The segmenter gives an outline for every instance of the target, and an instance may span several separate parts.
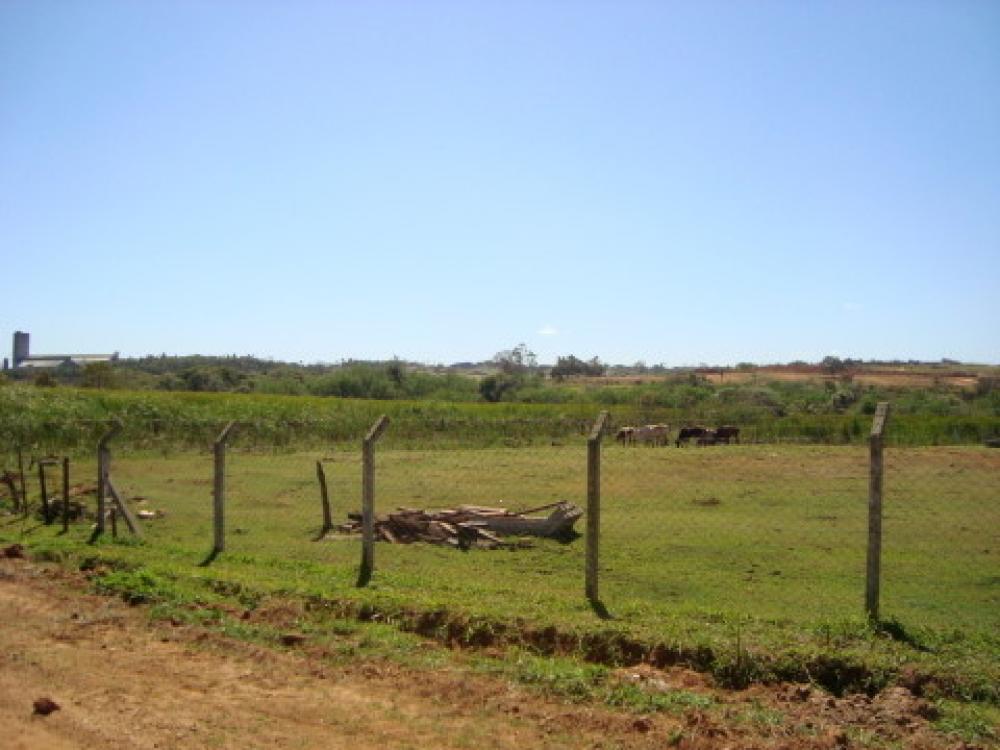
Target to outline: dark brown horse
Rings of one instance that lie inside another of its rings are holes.
[[[715,430],[715,434],[716,442],[728,444],[732,441],[735,441],[738,445],[739,443],[740,428],[732,426],[721,426]]]
[[[682,427],[675,442],[676,447],[680,447],[682,442],[686,443],[689,439],[700,439],[704,437],[707,431],[704,427]]]

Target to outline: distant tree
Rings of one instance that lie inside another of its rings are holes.
[[[504,350],[495,354],[492,361],[503,372],[507,374],[524,373],[537,368],[537,358],[534,352],[530,351],[524,343],[520,344],[511,350]]]
[[[403,363],[397,359],[395,359],[386,366],[386,372],[390,379],[398,386],[402,386],[406,373]]]
[[[479,390],[480,394],[485,401],[492,402],[499,402],[503,400],[505,395],[512,394],[519,388],[522,383],[522,378],[516,375],[501,374],[487,376],[482,379],[479,384]]]
[[[821,361],[820,365],[824,372],[835,374],[843,371],[848,368],[848,363],[835,356],[827,356]]]
[[[549,371],[549,375],[553,380],[560,381],[573,376],[583,376],[600,377],[605,375],[607,368],[596,356],[588,361],[584,361],[573,355],[569,355],[558,358],[555,366]]]
[[[156,387],[158,390],[173,391],[177,391],[184,390],[185,386],[185,382],[174,373],[167,373],[159,377],[156,382]]]
[[[217,369],[210,367],[199,366],[189,368],[179,373],[179,378],[183,381],[185,390],[200,392],[213,392],[227,390],[226,386]]]
[[[54,387],[58,385],[56,380],[49,372],[40,372],[34,379],[34,385],[40,387]]]
[[[85,365],[82,370],[80,382],[82,387],[99,389],[115,387],[116,375],[113,368],[109,362],[93,362]]]

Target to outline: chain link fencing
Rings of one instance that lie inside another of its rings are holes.
[[[812,628],[816,623],[864,618],[871,459],[863,435],[835,445],[748,430],[725,441],[681,440],[680,421],[654,440],[615,439],[622,425],[612,423],[602,441],[600,528],[597,572],[601,605],[617,620],[655,622],[683,615],[694,629],[702,622],[753,617]],[[417,411],[391,423],[374,446],[374,508],[376,521],[413,520],[414,514],[477,508],[473,515],[420,531],[412,544],[390,525],[378,524],[370,586],[404,593],[416,606],[458,602],[471,613],[502,610],[512,617],[539,618],[556,610],[568,618],[590,614],[584,591],[587,509],[587,438],[593,420],[569,418],[428,421]],[[297,425],[256,420],[238,424],[226,454],[224,552],[213,555],[213,460],[210,445],[224,425],[216,421],[192,424],[192,441],[179,445],[169,430],[129,427],[112,444],[111,481],[140,517],[148,544],[194,564],[248,563],[289,586],[303,576],[328,581],[330,590],[357,584],[362,553],[362,440],[370,425]],[[996,632],[1000,622],[1000,451],[981,445],[918,446],[894,444],[890,425],[885,449],[880,608],[884,618],[934,627]],[[548,518],[561,503],[572,503],[582,512],[571,529],[555,538],[498,534],[481,516]],[[73,458],[73,492],[93,513],[95,460],[86,454]],[[74,440],[95,439],[107,425],[65,427]],[[325,479],[334,529],[325,529],[318,465]],[[58,448],[58,430],[51,445],[24,446],[26,462]],[[28,470],[29,502],[39,504],[38,487]],[[14,453],[7,453],[4,467],[17,472]]]

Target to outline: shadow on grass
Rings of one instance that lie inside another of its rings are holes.
[[[880,620],[873,625],[874,629],[876,633],[887,636],[895,641],[903,643],[913,648],[918,651],[931,654],[934,650],[923,642],[915,634],[908,632],[904,624],[894,617],[884,620]]]
[[[372,571],[366,564],[362,564],[356,584],[356,588],[362,588],[367,586],[370,582],[372,578]]]
[[[551,537],[562,544],[566,545],[570,544],[580,538],[582,535],[574,529],[571,528]]]
[[[217,549],[212,549],[209,553],[204,560],[198,563],[198,567],[206,567],[210,565],[219,555],[221,551]]]
[[[333,526],[327,527],[324,526],[319,530],[317,534],[312,540],[312,541],[316,542],[324,540],[328,534],[330,534],[333,530]]]
[[[590,599],[589,604],[596,615],[603,620],[611,620],[615,618],[610,612],[602,601],[598,599]]]

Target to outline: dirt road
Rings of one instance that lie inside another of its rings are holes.
[[[114,599],[90,594],[80,576],[22,560],[0,560],[0,747],[13,750],[135,748],[339,748],[393,750],[405,748],[660,748],[668,746],[687,748],[841,748],[851,745],[849,721],[879,740],[879,717],[885,715],[907,747],[957,747],[934,733],[905,699],[894,714],[874,700],[837,701],[794,685],[722,698],[726,710],[713,716],[699,711],[650,717],[545,698],[501,679],[474,674],[460,666],[421,672],[377,660],[335,666],[301,653],[266,648],[211,634],[192,627],[151,622],[142,608],[132,608]],[[45,697],[61,707],[47,716],[33,712],[33,703]],[[679,676],[637,670],[634,679],[669,681]],[[711,690],[696,676],[687,674],[688,688]],[[748,721],[747,705],[765,718]]]

